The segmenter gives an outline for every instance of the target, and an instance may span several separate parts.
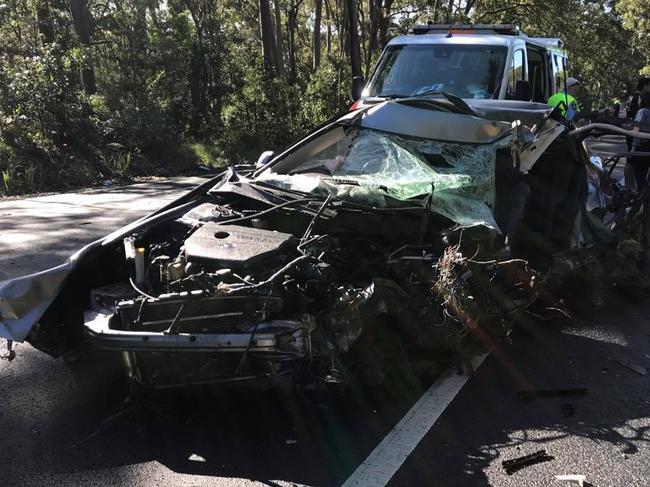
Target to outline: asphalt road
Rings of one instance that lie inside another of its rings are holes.
[[[409,386],[396,380],[381,388],[315,397],[300,396],[281,386],[270,390],[247,387],[204,388],[163,395],[147,407],[140,402],[121,408],[127,392],[118,369],[101,370],[83,363],[70,366],[19,343],[13,362],[0,361],[0,442],[4,453],[0,458],[0,474],[6,485],[270,485],[340,485],[353,473],[422,395],[428,385]],[[620,363],[630,363],[650,369],[650,316],[646,297],[622,297],[611,294],[604,309],[588,311],[563,323],[525,321],[493,351],[398,470],[388,485],[400,486],[563,485],[553,479],[556,474],[584,474],[594,486],[650,486],[650,375],[641,375]],[[153,209],[189,188],[190,181],[177,180],[102,191],[0,202],[0,279],[38,270],[60,262],[78,247]],[[501,461],[543,449],[555,458],[508,476],[501,467]],[[524,401],[516,394],[523,389],[586,388],[586,395]],[[614,149],[610,140],[600,151]]]

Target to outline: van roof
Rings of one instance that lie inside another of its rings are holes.
[[[502,35],[490,34],[454,34],[448,38],[447,33],[438,33],[398,36],[389,41],[388,45],[440,44],[457,45],[471,45],[502,46],[507,47],[513,44],[517,40],[522,40],[527,43],[539,46],[548,49],[562,49],[562,41],[557,38],[532,38],[525,36]]]

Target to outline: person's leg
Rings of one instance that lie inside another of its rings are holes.
[[[639,194],[647,184],[647,178],[648,170],[650,167],[650,159],[648,158],[634,157],[634,167],[636,175],[637,187]]]

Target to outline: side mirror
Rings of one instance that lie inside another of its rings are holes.
[[[352,97],[353,101],[358,100],[361,96],[365,83],[363,76],[354,76],[352,79]]]
[[[275,155],[275,151],[264,151],[259,157],[255,165],[255,169],[259,169],[263,167],[271,160],[272,160]]]
[[[524,80],[520,80],[516,82],[515,93],[515,100],[524,101],[531,101],[531,94],[530,83]]]

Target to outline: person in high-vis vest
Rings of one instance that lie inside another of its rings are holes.
[[[578,104],[576,98],[575,98],[580,81],[570,76],[566,81],[566,91],[561,91],[551,96],[547,101],[548,105],[555,107],[560,105],[560,112],[567,120],[572,121],[577,113],[578,111]]]

